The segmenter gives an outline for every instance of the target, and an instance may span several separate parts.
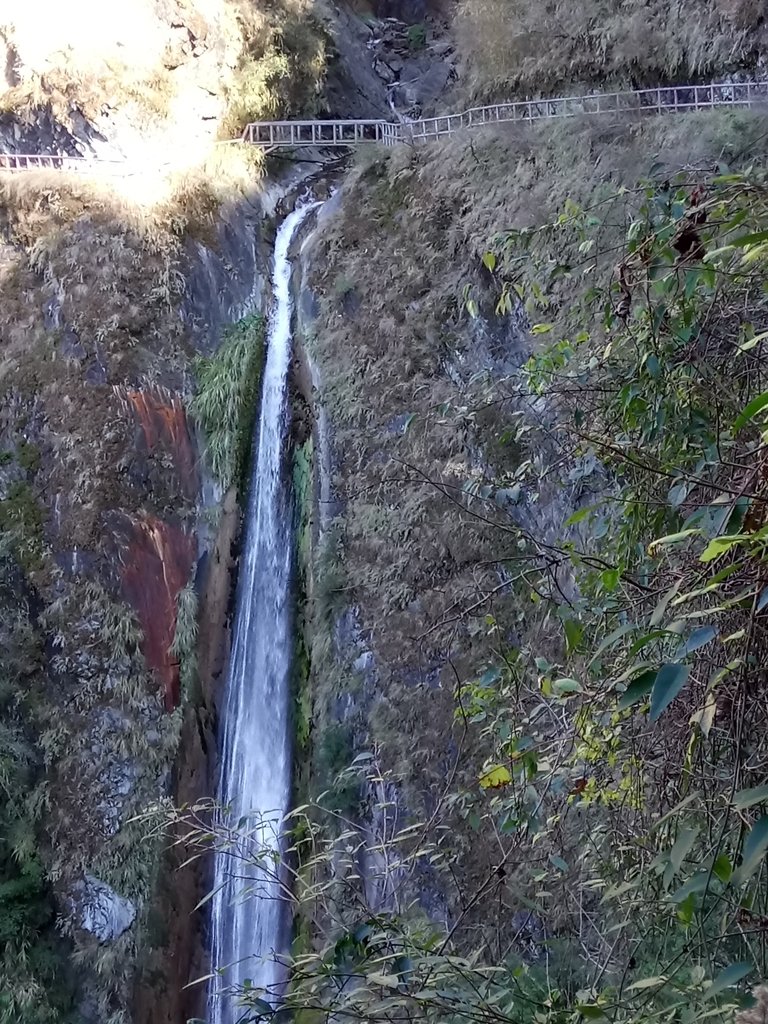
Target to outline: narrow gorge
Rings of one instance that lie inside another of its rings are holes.
[[[298,207],[280,224],[275,243],[273,274],[274,302],[270,320],[248,507],[246,513],[232,645],[224,705],[219,802],[235,820],[222,822],[226,831],[247,820],[232,846],[228,844],[216,854],[212,916],[212,963],[229,969],[224,974],[225,990],[241,991],[246,978],[272,999],[278,996],[285,977],[278,958],[286,949],[286,928],[283,889],[290,882],[280,868],[281,837],[291,795],[291,759],[290,680],[293,617],[291,613],[292,514],[283,476],[287,419],[287,376],[291,356],[292,328],[289,247],[298,227],[315,206],[310,203]],[[209,998],[211,1021],[228,1024],[240,1018],[235,996],[225,997],[213,987]]]
[[[258,1021],[469,1024],[695,1024],[765,1024],[768,1013],[768,767],[764,639],[768,642],[768,301],[768,13],[762,0],[681,1],[674,8],[649,0],[131,0],[115,9],[91,0],[8,0],[0,12],[0,687],[0,1024],[253,1024]]]

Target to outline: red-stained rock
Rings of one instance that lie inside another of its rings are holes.
[[[186,411],[180,395],[163,388],[137,389],[122,386],[114,388],[125,408],[132,413],[141,429],[148,453],[154,453],[159,447],[170,453],[185,497],[194,500],[198,493],[199,483],[194,446],[190,434]]]
[[[196,554],[195,536],[176,525],[148,515],[137,519],[122,515],[117,531],[120,541],[120,572],[124,596],[138,616],[144,636],[143,651],[147,666],[156,673],[162,684],[166,710],[172,711],[179,703],[179,665],[169,652],[175,633],[178,594],[187,584]]]

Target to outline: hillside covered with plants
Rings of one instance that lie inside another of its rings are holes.
[[[762,1018],[765,994],[748,995],[764,978],[768,824],[765,776],[763,638],[768,595],[763,567],[766,295],[764,121],[760,114],[721,114],[688,120],[499,130],[475,136],[465,148],[405,152],[360,163],[346,184],[339,219],[315,241],[311,282],[322,311],[307,329],[307,343],[322,367],[323,399],[336,428],[338,514],[318,556],[312,651],[314,784],[296,819],[296,913],[303,924],[289,1003],[312,1019],[538,1021]],[[376,224],[379,246],[369,249],[369,222]]]
[[[205,984],[227,966],[211,962],[211,846],[277,877],[291,912],[279,991],[243,988],[241,1024],[276,1020],[504,1024],[768,1023],[768,795],[765,652],[768,605],[768,119],[763,109],[573,118],[479,129],[426,145],[268,154],[229,143],[249,121],[278,117],[409,116],[513,97],[761,78],[766,29],[765,5],[749,0],[670,5],[602,0],[355,0],[142,0],[120,7],[15,2],[0,13],[0,153],[46,152],[121,163],[121,175],[0,174],[0,1024],[190,1024],[206,1012]],[[280,853],[266,858],[247,815],[228,826],[213,800],[222,763],[222,698],[247,536],[242,521],[273,308],[271,272],[277,227],[308,188],[326,199],[289,246],[295,327],[283,456],[295,530],[291,583],[293,805]]]

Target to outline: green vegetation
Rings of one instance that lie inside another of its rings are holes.
[[[43,871],[39,847],[42,805],[38,785],[42,768],[40,755],[33,743],[36,693],[40,686],[43,661],[42,643],[25,600],[21,599],[22,577],[6,550],[0,553],[0,714],[0,1023],[5,1024],[62,1024],[73,1019],[74,980],[68,964],[68,945],[56,934],[54,901]]]
[[[193,578],[178,594],[176,608],[176,623],[173,641],[169,652],[179,663],[182,702],[191,701],[196,702],[198,698],[197,643],[198,633],[198,601]]]
[[[321,89],[325,71],[325,36],[308,0],[280,0],[263,8],[241,3],[238,13],[245,42],[228,94],[228,112],[221,129],[222,137],[229,138],[239,135],[245,125],[250,121],[302,115],[306,117],[317,113]]]
[[[615,0],[557,0],[543,4],[536,0],[461,0],[455,24],[460,51],[466,55],[469,66],[468,84],[474,96],[498,100],[500,96],[541,92],[548,95],[564,89],[577,93],[580,86],[610,83],[630,88],[688,81],[756,67],[765,41],[764,11],[756,0],[726,0],[701,6],[689,0],[674,4],[641,0],[620,3]]]
[[[190,407],[191,413],[204,432],[206,439],[206,455],[211,471],[225,489],[235,483],[242,489],[245,482],[254,424],[258,406],[259,388],[264,356],[264,318],[259,315],[250,315],[228,330],[217,353],[208,358],[200,357],[195,364],[198,386]]]
[[[422,50],[426,47],[427,39],[427,35],[426,26],[422,23],[408,27],[407,37],[409,49],[414,52]]]
[[[18,481],[10,485],[5,498],[0,501],[0,536],[11,543],[15,556],[26,571],[31,572],[41,567],[43,551],[43,510],[30,485],[25,481]]]
[[[294,702],[294,804],[304,803],[309,792],[311,757],[312,713],[311,672],[309,622],[310,612],[308,605],[311,574],[314,447],[311,435],[303,444],[295,446],[293,450],[293,491],[295,504],[297,577],[295,643],[292,671]]]
[[[332,535],[333,599],[321,614],[322,550],[316,553],[315,628],[325,636],[327,662],[313,656],[316,765],[354,775],[362,801],[344,809],[333,793],[296,815],[297,913],[313,927],[295,952],[289,1005],[306,1019],[415,1020],[566,1024],[601,1018],[616,1023],[763,1020],[766,992],[750,1010],[747,990],[766,977],[768,802],[764,727],[765,505],[768,179],[744,163],[744,150],[764,161],[764,120],[740,116],[697,119],[696,125],[650,123],[628,132],[609,125],[512,133],[517,163],[509,168],[510,137],[480,136],[463,152],[401,153],[358,169],[337,221],[312,257],[324,312],[317,329],[317,347],[341,465],[336,484],[347,506]],[[350,661],[365,646],[375,654],[376,675],[353,700]],[[365,709],[363,728],[332,717],[334,695]],[[361,306],[339,315],[336,281],[354,279]],[[389,229],[373,252],[360,212]],[[259,1019],[271,1016],[254,992],[245,998]]]

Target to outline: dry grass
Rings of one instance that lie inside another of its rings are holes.
[[[82,139],[91,132],[84,120],[137,165],[196,167],[213,138],[236,138],[247,120],[315,111],[325,71],[325,37],[310,0],[278,0],[256,3],[246,0],[185,0],[172,11],[163,0],[138,0],[115,12],[93,0],[76,0],[46,17],[48,0],[32,0],[11,15],[0,15],[0,65],[4,65],[7,88],[0,95],[0,112],[10,112],[33,127],[40,122],[40,111],[50,112],[54,122]]]
[[[239,3],[238,16],[244,43],[228,94],[228,110],[221,127],[221,137],[236,138],[249,121],[301,114],[311,116],[315,111],[325,69],[325,40],[319,22],[313,18],[311,0],[281,0],[265,8],[244,2]]]
[[[360,690],[350,663],[320,673],[318,721],[333,722],[339,705],[354,691],[355,731],[362,749],[379,748],[384,767],[402,778],[401,799],[406,813],[429,814],[443,788],[460,740],[454,720],[454,688],[483,670],[489,656],[489,614],[498,623],[491,635],[502,649],[520,637],[546,651],[553,628],[542,611],[514,587],[500,588],[499,559],[519,557],[517,538],[506,533],[510,515],[495,502],[494,493],[531,454],[542,457],[540,495],[534,506],[523,502],[517,514],[533,517],[537,535],[562,540],[564,519],[573,511],[574,488],[560,471],[547,466],[545,438],[511,443],[515,420],[500,404],[495,379],[482,371],[496,359],[509,369],[532,344],[494,319],[495,297],[486,289],[479,259],[495,231],[544,222],[571,196],[588,204],[612,183],[633,182],[659,156],[669,168],[727,160],[746,150],[755,158],[766,152],[766,120],[755,115],[721,115],[647,121],[635,126],[577,123],[475,135],[450,146],[401,151],[358,167],[347,184],[340,211],[318,243],[313,284],[323,303],[314,345],[325,383],[323,398],[334,426],[338,473],[335,485],[346,506],[339,530],[337,576],[347,604],[358,611],[362,648],[373,650],[375,678]],[[493,855],[466,825],[457,825],[452,842],[465,859],[461,876],[467,889],[481,879]],[[491,333],[488,342],[460,311],[463,284],[472,282]],[[478,773],[473,751],[465,750],[458,775],[471,786]],[[468,487],[494,485],[489,499],[467,499]]]
[[[31,0],[0,18],[0,50],[12,78],[0,104],[0,108],[31,116],[41,106],[49,106],[60,123],[70,127],[74,111],[79,110],[91,121],[99,121],[106,110],[131,106],[136,122],[142,124],[166,117],[177,87],[173,70],[188,55],[179,51],[183,36],[174,25],[182,24],[195,38],[237,52],[238,31],[231,5],[225,0],[196,0],[183,4],[173,19],[159,0],[138,0],[120,9],[84,0],[58,6],[43,0]]]
[[[466,57],[468,90],[475,98],[537,93],[551,94],[570,87],[613,83],[628,87],[675,82],[754,68],[765,45],[767,32],[764,4],[757,0],[718,0],[704,5],[685,0],[675,4],[640,0],[547,0],[461,0],[455,24],[460,50]]]

